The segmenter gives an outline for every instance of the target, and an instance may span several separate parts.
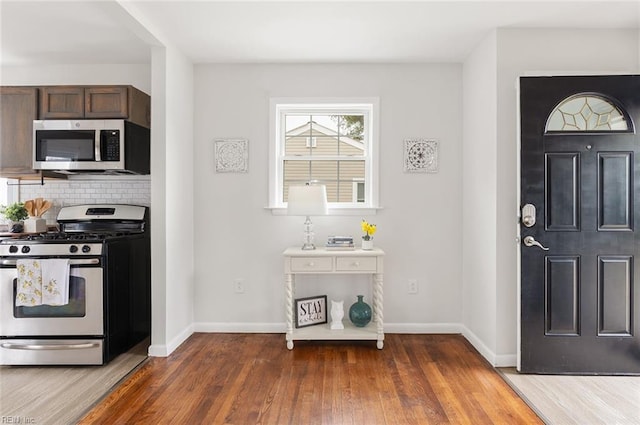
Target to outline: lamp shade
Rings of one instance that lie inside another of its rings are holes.
[[[322,215],[326,215],[328,207],[326,192],[326,186],[322,185],[302,185],[300,186],[290,186],[288,194],[288,204],[287,211],[288,215],[309,216]]]

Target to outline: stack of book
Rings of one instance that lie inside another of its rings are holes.
[[[353,241],[353,237],[349,236],[329,236],[327,241],[326,248],[332,250],[351,250],[355,249],[354,243]]]

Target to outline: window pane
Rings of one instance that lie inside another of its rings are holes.
[[[569,97],[559,104],[551,114],[547,122],[546,131],[592,131],[629,130],[628,124],[623,114],[619,108],[605,98],[592,95],[579,95]]]
[[[325,182],[327,193],[327,201],[331,203],[338,202],[337,194],[338,192],[338,183],[335,181]]]
[[[332,136],[320,135],[316,132],[317,147],[312,154],[317,155],[338,155],[338,141],[336,137]]]
[[[360,199],[363,195],[363,182],[365,178],[365,161],[340,161],[318,160],[313,161],[301,160],[288,160],[284,162],[284,202],[287,198],[288,186],[292,184],[304,184],[310,181],[328,186],[327,187],[328,202],[355,202],[359,197],[357,193],[359,187],[354,183],[361,182],[360,190],[361,192]]]
[[[345,179],[350,181],[357,180],[363,180],[365,177],[365,161],[340,161],[340,179],[345,180]]]
[[[331,116],[325,115],[311,115],[309,118],[310,122],[311,134],[315,136],[318,135],[327,135],[335,137],[338,131],[337,124],[332,120]]]
[[[311,119],[309,115],[305,114],[287,114],[285,117],[285,130],[286,134],[292,133],[296,134],[304,130],[305,126],[307,126]]]
[[[313,146],[316,141],[307,136],[303,134],[304,135],[289,136],[286,138],[285,147],[285,155],[291,156],[296,155],[310,155],[313,150]]]
[[[312,170],[311,175],[314,181],[318,181],[322,183],[329,182],[327,181],[337,180],[338,176],[338,161],[325,161],[315,160],[311,166]]]
[[[356,141],[362,141],[364,138],[364,115],[334,115],[331,117],[338,127],[339,136],[344,136]]]
[[[288,129],[285,138],[285,155],[289,156],[300,155],[365,156],[362,134],[362,125],[358,124],[363,116],[346,116],[352,118],[352,121],[347,121],[345,116],[337,116],[295,115],[291,116],[287,115],[286,120]],[[348,130],[361,132],[355,135],[356,140],[343,132]],[[339,130],[337,126],[340,122],[344,128]],[[321,124],[315,120],[321,120],[325,125]],[[347,124],[353,121],[357,124]]]
[[[303,184],[309,182],[311,179],[311,161],[284,161],[283,176],[284,182],[297,183],[301,183]]]

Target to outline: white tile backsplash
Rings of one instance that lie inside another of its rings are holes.
[[[84,180],[80,179],[66,180],[45,180],[45,185],[33,184],[23,184],[19,186],[19,201],[23,202],[27,200],[41,197],[52,202],[54,206],[43,215],[48,224],[55,224],[57,215],[61,207],[70,205],[83,204],[117,203],[150,206],[150,190],[151,184],[149,176],[139,176],[123,177],[119,176],[105,180],[101,176],[99,180]]]

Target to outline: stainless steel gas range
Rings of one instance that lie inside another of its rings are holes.
[[[150,335],[151,312],[150,301],[150,248],[148,208],[142,206],[115,204],[64,206],[56,217],[61,232],[51,232],[0,241],[0,365],[102,365]],[[52,288],[63,290],[55,292],[58,298],[48,296]]]

